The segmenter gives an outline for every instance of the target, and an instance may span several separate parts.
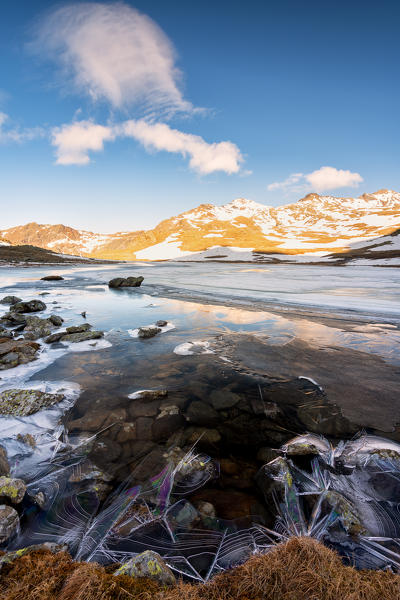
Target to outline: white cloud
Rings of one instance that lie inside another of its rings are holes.
[[[0,112],[0,143],[6,143],[13,142],[20,143],[31,140],[38,137],[42,137],[44,133],[43,129],[38,127],[34,128],[22,128],[14,126],[11,124],[9,116],[5,112]]]
[[[150,151],[165,151],[180,154],[185,157],[189,157],[189,167],[203,175],[218,171],[223,171],[229,174],[236,173],[240,170],[240,165],[243,159],[239,149],[234,143],[227,141],[216,143],[207,143],[202,137],[182,132],[163,123],[149,123],[143,120],[128,120],[119,124],[107,126],[99,125],[89,121],[80,121],[54,129],[52,133],[52,144],[56,147],[57,164],[68,165],[72,164],[83,165],[90,163],[89,151],[102,151],[105,141],[111,141],[118,137],[129,137],[135,139]]]
[[[90,162],[88,151],[99,151],[103,150],[104,142],[116,138],[112,128],[96,124],[90,121],[81,121],[53,129],[52,134],[52,144],[56,149],[56,164],[65,165],[84,165]]]
[[[180,87],[181,73],[175,64],[176,52],[170,40],[156,23],[146,15],[123,3],[106,4],[89,2],[69,5],[57,9],[48,16],[38,31],[35,46],[39,52],[46,51],[49,56],[62,64],[69,84],[70,80],[80,92],[88,93],[93,99],[105,99],[118,108],[132,104],[147,110],[154,110],[166,112],[194,110],[192,104],[184,99]]]
[[[311,186],[318,191],[322,191],[346,187],[357,187],[364,180],[359,173],[352,172],[348,170],[337,169],[333,167],[325,166],[305,176],[306,179]]]
[[[321,192],[346,187],[357,187],[363,180],[360,174],[348,170],[338,169],[328,166],[324,166],[319,169],[307,174],[299,173],[292,174],[285,180],[281,182],[276,182],[268,185],[267,189],[270,191],[280,190],[296,192],[303,192],[313,190],[317,192]]]
[[[179,154],[190,157],[189,162],[189,167],[201,174],[207,174],[217,171],[223,171],[229,174],[236,173],[240,170],[240,164],[243,159],[239,149],[234,143],[227,141],[216,143],[207,143],[202,137],[182,132],[163,123],[152,124],[142,120],[129,120],[122,124],[121,130],[125,136],[132,137],[141,143],[147,150],[165,151]]]

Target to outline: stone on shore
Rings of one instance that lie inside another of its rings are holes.
[[[26,324],[24,328],[23,333],[25,339],[34,340],[50,335],[55,326],[50,319],[43,319],[39,317],[35,316],[26,316]]]
[[[9,416],[28,416],[42,410],[50,407],[61,402],[64,398],[64,394],[55,394],[43,392],[39,390],[25,389],[10,389],[0,392],[0,415]]]
[[[42,311],[46,309],[46,304],[39,300],[33,300],[25,302],[21,301],[16,303],[12,305],[12,311],[19,313],[26,313],[37,312]]]
[[[144,279],[142,276],[138,276],[140,277],[132,277],[124,278],[118,277],[113,279],[109,281],[108,286],[111,288],[136,287],[140,287],[140,286]]]
[[[0,304],[11,305],[13,305],[17,303],[22,302],[22,299],[18,297],[10,295],[4,297],[0,300]]]
[[[0,544],[7,542],[10,538],[18,532],[19,528],[19,517],[17,511],[13,508],[4,504],[0,506]]]
[[[148,578],[156,581],[163,585],[176,585],[176,580],[171,570],[159,554],[153,551],[148,550],[143,552],[122,565],[113,575],[126,575],[135,578]]]
[[[4,476],[0,476],[0,498],[7,498],[11,503],[16,504],[22,502],[26,492],[26,485],[22,479],[12,478]]]
[[[36,359],[36,354],[40,348],[39,344],[33,341],[23,340],[11,340],[7,339],[0,343],[0,370],[3,370],[16,367],[20,364],[25,364]]]

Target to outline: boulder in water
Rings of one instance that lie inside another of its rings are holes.
[[[49,276],[42,277],[41,280],[46,281],[57,281],[64,280],[64,278],[62,276],[58,275],[47,275]]]
[[[132,277],[124,278],[118,277],[113,279],[109,281],[108,285],[111,289],[112,288],[137,287],[141,287],[140,286],[144,279],[142,276],[138,276],[140,277]]]
[[[161,328],[153,326],[143,326],[145,327],[140,327],[138,331],[138,337],[142,339],[148,339],[153,337],[159,333],[161,332]]]
[[[16,303],[12,305],[12,311],[19,313],[24,313],[37,312],[42,311],[46,309],[46,304],[40,300],[33,300],[25,302],[21,301]]]

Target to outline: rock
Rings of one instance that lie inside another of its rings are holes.
[[[27,416],[54,405],[62,401],[64,398],[64,394],[55,394],[43,392],[39,390],[19,389],[11,389],[0,392],[0,414],[7,416]]]
[[[80,333],[76,333],[66,334],[62,335],[61,340],[63,342],[71,342],[75,343],[90,340],[99,339],[104,337],[104,332],[100,331],[84,331]]]
[[[132,277],[124,278],[118,277],[113,279],[109,281],[108,285],[110,288],[133,287],[140,287],[140,286],[144,279],[144,278],[140,276],[138,277]]]
[[[127,422],[120,425],[119,430],[115,438],[118,443],[124,443],[136,439],[136,423],[131,422]]]
[[[49,276],[42,277],[41,280],[46,281],[57,281],[64,280],[64,278],[62,276],[58,275],[47,275]]]
[[[18,532],[19,528],[19,517],[17,512],[13,507],[8,506],[4,505],[0,505],[0,544],[7,542],[10,538]],[[1,557],[2,559],[5,557]]]
[[[46,309],[46,304],[40,300],[30,300],[32,301],[23,302],[23,301],[13,304],[12,309],[14,312],[21,313],[26,313],[37,312],[42,311]]]
[[[213,406],[217,410],[222,410],[233,407],[239,403],[241,398],[240,396],[230,391],[220,390],[213,390],[210,395],[210,400]]]
[[[196,505],[197,510],[203,520],[212,519],[216,518],[216,512],[215,508],[210,502],[204,501],[199,501]]]
[[[93,326],[88,323],[87,323],[76,326],[71,326],[66,328],[66,333],[68,334],[85,332],[91,329],[92,327]]]
[[[46,500],[45,496],[43,492],[39,492],[33,496],[32,495],[32,499],[37,506],[42,509],[44,508],[46,501]]]
[[[136,436],[138,440],[152,440],[152,429],[153,419],[144,417],[139,417],[136,421]]]
[[[156,335],[161,332],[161,328],[153,326],[147,326],[143,327],[140,327],[138,331],[138,337],[144,339],[152,338]]]
[[[57,332],[59,333],[54,333],[45,338],[44,341],[45,343],[50,344],[55,342],[59,342],[65,333],[66,332]]]
[[[138,397],[141,400],[146,402],[151,401],[157,399],[164,398],[168,395],[168,391],[164,389],[160,390],[145,390],[138,392]]]
[[[105,420],[108,413],[103,411],[99,412],[95,411],[89,411],[80,418],[73,420],[68,423],[68,427],[69,431],[75,431],[96,432],[100,430]]]
[[[15,551],[9,552],[0,557],[0,571],[3,566],[11,563],[25,555],[31,553],[31,552],[44,551],[55,553],[67,551],[69,546],[65,545],[59,545],[55,543],[49,542],[44,542],[46,543],[32,545]]]
[[[0,300],[0,304],[11,305],[13,305],[17,303],[22,302],[22,299],[15,296],[10,295],[4,297]]]
[[[2,339],[5,341],[6,341],[4,338],[12,339],[13,337],[13,332],[8,330],[4,327],[1,324],[0,326],[0,339]]]
[[[178,413],[172,414],[165,414],[159,417],[153,422],[152,429],[152,439],[155,441],[166,441],[172,433],[178,430],[185,424],[185,420],[178,410]]]
[[[215,409],[211,406],[202,401],[194,400],[190,405],[186,413],[188,421],[197,425],[201,425],[206,426],[218,424],[220,420],[219,416]]]
[[[52,315],[49,317],[49,321],[54,325],[58,327],[60,327],[64,321],[65,320],[61,317],[57,315]]]
[[[19,479],[2,476],[0,479],[0,498],[8,498],[13,504],[17,504],[21,502],[25,496],[26,490],[26,486],[23,480]]]
[[[0,343],[0,370],[2,370],[15,367],[20,364],[25,364],[34,360],[35,360],[37,351],[40,349],[40,345],[33,341],[21,340],[7,340]]]
[[[263,447],[258,450],[257,455],[256,457],[258,461],[262,462],[264,464],[268,463],[273,460],[279,456],[279,452],[278,451],[268,447]]]
[[[8,476],[10,473],[10,467],[6,451],[3,446],[0,446],[0,476],[4,476],[2,475]]]
[[[8,326],[12,327],[17,325],[21,325],[25,326],[26,321],[26,317],[24,315],[16,313],[15,313],[11,311],[7,313],[6,313],[0,318],[0,322],[7,326]]]
[[[160,327],[160,328],[164,327],[168,325],[168,322],[164,320],[159,320],[155,323],[156,327]]]
[[[136,399],[129,405],[128,409],[129,415],[134,419],[141,417],[154,417],[158,414],[159,410],[159,401],[157,400],[150,402],[143,402],[142,399]]]
[[[210,429],[198,427],[191,428],[189,437],[187,439],[187,443],[194,444],[198,442],[205,444],[212,444],[210,445],[218,444],[221,440],[221,436],[218,430],[214,429]]]
[[[119,457],[121,453],[121,446],[116,442],[108,438],[104,437],[101,439],[99,439],[94,442],[90,457],[96,465],[99,463],[103,465],[107,465],[112,462],[116,461]]]
[[[50,319],[44,319],[34,316],[26,316],[26,324],[23,331],[25,339],[35,340],[42,337],[49,336],[54,328],[54,325]]]
[[[170,569],[158,553],[148,550],[125,562],[113,575],[127,575],[133,578],[148,578],[156,581],[162,585],[175,585],[176,583],[175,577]]]
[[[82,317],[86,319],[86,313],[87,315],[86,311],[83,311],[80,313]]]
[[[18,440],[26,445],[29,445],[34,450],[37,446],[35,438],[30,434],[28,433],[23,435],[18,433],[17,437],[17,441]]]

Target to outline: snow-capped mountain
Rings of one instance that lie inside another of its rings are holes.
[[[225,253],[228,259],[237,254],[261,253],[311,255],[317,256],[334,252],[346,252],[359,244],[364,245],[368,240],[387,235],[400,228],[400,193],[388,190],[381,190],[372,194],[365,194],[357,198],[341,198],[311,194],[295,203],[274,208],[245,199],[237,199],[223,206],[203,204],[194,209],[160,222],[153,230],[100,234],[78,230],[62,225],[42,225],[31,223],[1,231],[0,238],[15,245],[29,244],[59,252],[92,257],[129,260],[196,259],[195,255],[203,255],[214,249],[217,257]]]

